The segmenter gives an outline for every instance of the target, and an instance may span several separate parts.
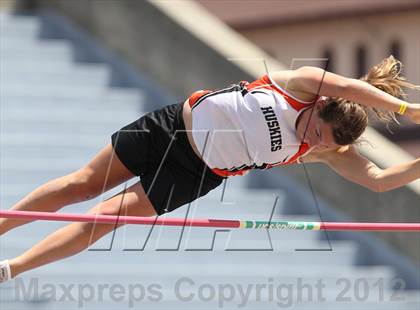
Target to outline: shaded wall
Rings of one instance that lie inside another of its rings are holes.
[[[105,45],[121,55],[127,61],[153,78],[175,96],[177,100],[182,100],[189,96],[194,90],[205,88],[220,88],[248,77],[232,63],[227,61],[216,52],[210,49],[204,44],[165,16],[157,9],[146,1],[139,1],[123,0],[119,1],[51,0],[36,0],[37,6],[44,6],[52,8],[75,21]]]

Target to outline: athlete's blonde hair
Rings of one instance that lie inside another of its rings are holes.
[[[384,111],[374,108],[368,108],[360,104],[341,98],[337,98],[331,97],[327,102],[323,108],[319,112],[320,118],[332,125],[334,139],[337,144],[342,145],[347,145],[356,142],[365,130],[368,124],[368,110],[372,111],[375,116],[380,120],[384,122],[388,125],[393,121],[398,123],[394,112]],[[420,86],[407,82],[406,78],[400,75],[403,64],[391,55],[370,69],[368,73],[360,78],[360,79],[397,98],[406,99],[408,95],[403,91],[403,87],[420,90]]]

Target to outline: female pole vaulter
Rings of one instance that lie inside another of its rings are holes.
[[[104,147],[87,165],[68,175],[50,181],[36,189],[13,206],[11,210],[54,212],[67,205],[91,199],[112,188],[136,176],[141,180],[124,191],[92,208],[89,214],[120,215],[150,217],[169,212],[204,195],[221,184],[224,179],[234,175],[243,175],[252,169],[265,169],[304,162],[318,162],[326,164],[347,179],[377,192],[387,191],[404,185],[420,178],[420,158],[385,169],[381,169],[358,153],[355,144],[368,125],[368,109],[387,123],[395,119],[395,113],[405,115],[416,124],[420,124],[420,104],[407,102],[398,98],[406,97],[402,87],[420,89],[400,76],[401,62],[390,56],[374,67],[361,79],[352,79],[328,72],[316,67],[302,67],[296,70],[280,71],[265,75],[250,83],[244,81],[220,90],[207,90],[194,92],[185,102],[171,105],[147,114],[113,134],[110,144]],[[56,231],[18,257],[0,262],[0,282],[6,281],[21,273],[75,254],[80,252],[114,229],[124,224],[72,223]],[[31,220],[2,218],[0,222],[0,235]]]

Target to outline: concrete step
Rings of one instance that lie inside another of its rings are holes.
[[[108,109],[104,107],[102,109],[88,104],[84,107],[68,106],[57,103],[56,105],[49,108],[46,107],[42,109],[36,108],[29,105],[27,108],[15,107],[9,105],[1,109],[1,121],[25,122],[28,120],[35,120],[41,123],[47,122],[54,120],[66,123],[71,122],[75,128],[77,127],[77,123],[89,123],[92,127],[101,123],[105,125],[112,123],[117,124],[122,121],[125,120],[132,122],[142,116],[145,113],[140,111],[135,111],[121,107],[119,108]],[[1,133],[5,135],[9,134],[8,128],[3,124],[2,129],[7,132]],[[53,126],[50,127],[52,133],[53,132],[60,133],[61,132]]]
[[[28,152],[30,152],[30,156],[35,158],[39,158],[41,157],[47,159],[52,158],[56,158],[61,157],[65,159],[67,157],[80,157],[92,159],[95,154],[102,148],[97,146],[85,147],[76,145],[64,146],[58,148],[54,146],[34,145],[29,148],[23,144],[16,144],[0,148],[0,158],[8,158],[13,157],[19,159],[25,160],[28,156]],[[111,128],[103,128],[100,130],[104,130],[104,134],[105,136],[105,131],[109,133],[113,132]],[[108,143],[112,142],[109,139]]]
[[[99,135],[88,135],[88,134],[81,136],[69,134],[50,134],[52,133],[44,135],[34,134],[12,134],[2,135],[0,146],[5,148],[14,145],[26,144],[29,148],[33,145],[37,145],[61,147],[66,147],[74,145],[78,145],[80,147],[98,147],[110,143],[110,137]],[[101,122],[96,123],[110,128],[110,133],[115,131],[127,123],[128,120],[119,120],[120,125],[116,122],[112,123],[110,119],[108,125],[105,120],[101,120]],[[115,128],[111,128],[112,124]]]
[[[111,110],[116,109],[118,110],[123,109],[129,111],[141,111],[142,98],[141,102],[129,100],[123,96],[120,98],[94,98],[88,101],[83,98],[62,98],[58,101],[51,98],[27,97],[22,95],[10,96],[2,96],[0,93],[0,98],[2,105],[0,106],[2,111],[5,111],[9,108],[18,108],[22,109],[27,108],[41,109],[51,109],[57,106],[66,106],[78,109],[84,108],[91,109],[94,107],[99,111],[103,109]],[[139,90],[141,96],[143,99],[143,92]],[[31,121],[29,118],[24,121]]]
[[[162,276],[173,279],[182,275],[190,277],[195,277],[200,281],[206,277],[211,281],[215,281],[218,277],[222,278],[227,277],[250,278],[281,277],[285,279],[292,279],[301,278],[314,279],[322,277],[333,279],[338,277],[349,278],[358,278],[375,279],[382,278],[390,279],[394,277],[395,273],[391,268],[384,266],[376,266],[372,267],[360,266],[332,266],[323,270],[308,265],[299,267],[299,269],[290,269],[290,267],[278,264],[274,266],[266,264],[264,261],[256,264],[251,264],[242,260],[233,264],[214,264],[210,262],[206,263],[206,268],[197,268],[201,264],[192,264],[191,266],[181,260],[175,261],[171,264],[160,265],[152,263],[149,264],[137,262],[126,263],[120,266],[118,272],[115,272],[116,263],[111,264],[98,261],[94,269],[91,265],[78,260],[76,256],[72,258],[63,260],[47,265],[41,267],[23,274],[28,279],[36,274],[52,277],[61,277],[65,280],[76,275],[83,274],[89,274],[92,278],[92,282],[97,282],[104,278],[108,278],[112,279],[121,278],[139,277],[146,279],[161,278]]]
[[[53,74],[57,75],[62,74],[66,74],[70,75],[78,73],[83,74],[105,74],[109,75],[109,68],[105,64],[95,63],[84,63],[62,62],[54,62],[50,63],[41,61],[26,61],[25,59],[21,59],[18,61],[11,60],[4,63],[0,66],[0,70],[1,74],[7,74],[11,73],[20,74],[42,75],[47,74]]]
[[[10,133],[24,135],[33,132],[44,136],[49,134],[53,131],[62,134],[67,135],[72,134],[80,136],[87,135],[108,135],[113,131],[109,129],[115,128],[115,132],[118,128],[112,123],[108,124],[96,121],[97,122],[89,122],[79,123],[76,125],[70,121],[62,122],[58,119],[50,121],[44,121],[40,123],[34,120],[21,123],[11,119],[2,120],[2,125],[1,123],[0,128],[4,136]],[[18,159],[22,157],[15,153],[12,158]],[[126,124],[121,122],[120,128]],[[131,123],[131,117],[126,123]],[[25,159],[28,154],[22,154]],[[59,152],[62,154],[65,152],[61,151]],[[7,159],[7,155],[3,158]],[[54,157],[49,154],[48,156]]]
[[[0,79],[7,84],[16,84],[23,83],[21,84],[42,85],[48,84],[59,85],[66,85],[70,84],[80,86],[87,85],[91,85],[95,87],[101,86],[104,87],[108,85],[110,81],[110,74],[104,70],[103,72],[81,72],[77,71],[65,73],[51,73],[25,72],[25,74],[11,71],[0,71]]]
[[[172,248],[168,250],[163,249],[158,251],[154,250],[149,250],[139,251],[140,247],[132,251],[128,251],[116,250],[102,247],[92,246],[97,251],[85,251],[77,255],[78,261],[95,265],[99,261],[112,264],[118,261],[121,264],[136,263],[143,264],[166,264],[169,262],[182,262],[191,266],[191,268],[202,268],[206,263],[217,264],[236,264],[241,261],[246,261],[247,264],[257,264],[263,261],[265,264],[274,266],[278,264],[292,266],[298,266],[307,265],[309,260],[312,266],[319,266],[325,268],[328,266],[347,266],[355,263],[355,259],[356,247],[347,244],[342,246],[336,245],[333,251],[294,251],[278,249],[270,250],[249,250],[227,251],[217,248],[213,250],[206,249],[202,250],[180,250],[176,248]],[[14,248],[4,248],[2,256],[10,257],[14,257],[21,254],[23,250],[21,246]]]
[[[36,37],[40,34],[41,24],[39,19],[35,18],[24,17],[8,16],[4,15],[0,17],[0,37],[6,37],[4,38],[15,37]]]
[[[2,69],[6,71],[25,72],[36,72],[38,71],[42,73],[45,72],[68,72],[73,70],[78,67],[104,66],[104,64],[84,63],[77,64],[72,61],[52,60],[42,60],[20,59],[19,61],[11,60],[4,63],[4,69]]]
[[[21,59],[37,61],[41,60],[56,61],[61,61],[68,62],[73,60],[73,55],[74,55],[72,47],[66,42],[45,42],[41,44],[27,44],[19,46],[11,46],[3,43],[0,46],[0,61],[3,62],[13,61],[13,60],[17,61]]]
[[[212,251],[259,252],[263,255],[269,255],[273,252],[278,253],[300,251],[306,249],[312,250],[306,254],[310,255],[316,250],[320,252],[332,253],[344,249],[354,249],[353,245],[340,244],[335,242],[331,245],[311,238],[313,232],[291,231],[285,230],[279,231],[273,230],[269,232],[255,231],[246,234],[242,230],[232,229],[228,232],[222,232],[218,229],[184,227],[184,234],[181,228],[166,227],[162,228],[158,226],[142,226],[130,231],[136,230],[136,234],[127,234],[122,227],[114,233],[110,233],[90,248],[99,249],[113,252],[136,251],[140,254],[144,251],[148,252],[155,251]],[[31,235],[25,238],[23,231],[14,234],[1,241],[0,250],[8,257],[21,253],[35,244],[49,234],[68,224],[64,223],[54,224],[47,228],[34,224],[39,222],[29,224]],[[174,232],[173,236],[169,235],[170,230]],[[44,222],[43,225],[51,225]],[[167,232],[162,234],[163,230]]]
[[[115,96],[116,98],[125,97],[129,100],[141,100],[141,91],[133,88],[124,88],[116,87],[112,88],[98,87],[94,87],[90,85],[80,86],[67,85],[51,87],[50,85],[36,86],[37,87],[23,84],[10,84],[2,83],[0,86],[0,90],[3,96],[14,96],[17,94],[24,95],[30,97],[47,97],[56,99],[59,98],[78,98],[88,100],[95,98],[97,101],[101,98],[107,97],[110,99]]]
[[[10,61],[17,61],[21,59],[25,59],[25,62],[31,62],[29,61],[36,62],[38,61],[43,62],[51,62],[56,63],[63,62],[65,63],[74,61],[73,54],[71,50],[64,52],[57,52],[53,50],[44,50],[46,51],[39,50],[27,51],[25,50],[21,51],[17,51],[10,50],[0,53],[0,63],[6,63]]]
[[[29,36],[10,36],[6,34],[2,36],[1,40],[1,44],[4,46],[15,48],[15,47],[24,46],[42,45],[45,43],[49,44],[50,43],[64,43],[72,45],[69,41],[62,39],[48,38],[36,36],[31,37]]]
[[[310,249],[325,250],[325,252],[334,252],[340,249],[346,248],[346,244],[336,242],[332,245],[313,239],[311,232],[306,232],[306,237],[299,232],[285,230],[281,231],[270,230],[270,232],[256,231],[250,232],[231,228],[229,232],[218,229],[185,227],[182,234],[182,228],[175,229],[166,227],[161,230],[159,226],[145,226],[136,228],[136,234],[131,234],[125,233],[124,229],[117,230],[115,234],[110,234],[102,239],[91,248],[96,249],[109,249],[113,252],[116,251],[137,250],[138,252],[145,251],[231,251],[243,252],[252,251],[258,251],[265,255],[264,253],[277,252],[292,252],[302,249]],[[23,237],[12,237],[2,240],[0,248],[5,253],[17,253],[22,252],[38,242],[45,233],[43,234],[38,230],[33,232],[31,237],[27,236],[25,241],[22,233],[18,234]],[[169,231],[174,231],[173,235],[169,235]],[[166,233],[162,234],[163,229]],[[67,224],[61,224],[62,227]],[[353,247],[350,243],[348,246]]]
[[[47,39],[27,40],[23,40],[18,37],[9,38],[5,37],[7,38],[2,38],[0,47],[0,51],[5,52],[14,50],[15,52],[19,52],[19,51],[23,52],[25,51],[29,52],[38,50],[46,52],[49,50],[53,50],[59,52],[65,52],[69,50],[72,50],[72,46],[71,42],[65,40]]]
[[[0,25],[22,25],[34,27],[40,25],[40,20],[38,16],[20,15],[12,13],[14,12],[7,11],[4,11],[0,12]]]

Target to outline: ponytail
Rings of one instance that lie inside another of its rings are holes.
[[[368,73],[360,78],[360,80],[364,81],[381,90],[395,97],[402,99],[406,99],[407,97],[406,93],[402,89],[403,87],[420,90],[420,85],[415,85],[406,81],[406,78],[400,75],[403,65],[401,62],[390,55],[390,56],[377,65],[371,68]],[[377,118],[389,125],[393,121],[398,122],[394,112],[381,110],[376,108],[367,108],[373,111]]]

